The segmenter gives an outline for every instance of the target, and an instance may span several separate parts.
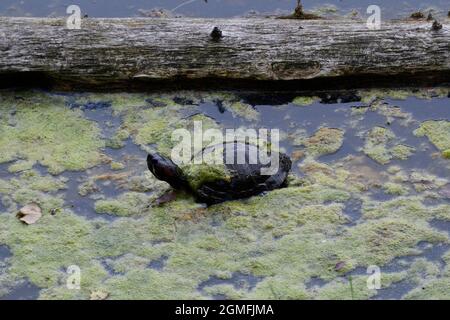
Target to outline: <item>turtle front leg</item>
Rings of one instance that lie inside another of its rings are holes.
[[[148,206],[162,206],[162,205],[176,200],[178,194],[176,190],[170,189],[155,199],[150,202],[152,203]]]

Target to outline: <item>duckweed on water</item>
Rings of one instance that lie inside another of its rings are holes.
[[[308,138],[305,142],[305,146],[307,149],[308,153],[314,156],[318,156],[327,154],[331,154],[337,152],[341,147],[343,143],[344,135],[344,131],[339,129],[333,128],[320,128],[314,135]]]
[[[412,154],[416,150],[412,147],[400,144],[393,145],[395,142],[396,137],[392,131],[383,127],[375,127],[367,133],[365,144],[363,149],[364,153],[375,161],[379,163],[384,165],[389,163],[392,159],[407,160]]]
[[[446,159],[450,159],[450,149],[446,150],[445,149],[442,153],[443,157]]]
[[[410,97],[415,97],[423,99],[430,99],[434,97],[446,97],[448,93],[448,88],[442,87],[419,90],[404,89],[400,90],[396,89],[395,90],[389,89],[380,89],[360,90],[358,94],[362,97],[362,102],[366,103],[370,103],[378,99],[386,99],[388,98],[396,100],[404,100]]]
[[[408,193],[408,189],[404,186],[401,184],[389,182],[385,184],[384,184],[383,188],[386,194],[393,195],[403,195]]]
[[[231,111],[234,117],[244,118],[245,119],[249,121],[258,121],[260,116],[258,111],[252,106],[248,104],[241,102],[234,102],[229,104],[228,103],[228,107]]]
[[[185,129],[193,131],[194,121],[201,121],[203,130],[211,128],[219,128],[214,120],[201,114],[197,114],[190,117],[186,117],[180,112],[182,107],[176,104],[165,107],[153,107],[149,109],[135,109],[129,110],[124,116],[124,121],[120,129],[125,130],[130,133],[137,144],[144,148],[149,145],[156,146],[156,149],[163,154],[170,156],[171,150],[178,142],[172,140],[172,134],[175,129]]]
[[[292,104],[299,106],[307,106],[311,105],[315,102],[319,100],[319,98],[315,97],[306,97],[298,96],[300,97],[296,97],[292,102]]]
[[[100,130],[96,124],[83,118],[82,113],[78,110],[70,110],[64,106],[64,102],[61,98],[47,95],[33,95],[30,99],[17,101],[13,95],[4,97],[3,94],[0,103],[1,116],[0,121],[0,163],[26,158],[27,162],[20,162],[25,165],[20,167],[14,166],[9,170],[16,171],[28,169],[36,162],[48,167],[51,173],[57,174],[65,170],[82,170],[96,165],[101,162],[100,148],[105,145],[100,138]]]
[[[420,137],[425,136],[441,151],[444,158],[449,159],[450,157],[450,121],[443,121],[426,121],[422,123],[420,127],[416,130],[414,132],[415,135]]]
[[[443,256],[443,260],[445,264],[441,272],[440,267],[428,261],[420,261],[420,264],[416,263],[411,267],[412,275],[411,280],[418,285],[417,287],[405,295],[404,299],[421,300],[445,300],[450,299],[450,269],[449,265],[450,259],[450,251],[447,251]],[[426,277],[419,277],[420,273]]]
[[[95,210],[97,213],[110,214],[120,216],[128,216],[137,215],[143,212],[146,206],[150,204],[150,199],[148,195],[141,193],[133,192],[129,192],[121,195],[116,199],[110,200],[100,200],[95,203]]]
[[[418,288],[407,293],[406,298],[446,298],[450,287],[449,254],[444,255],[442,265],[414,257],[422,253],[421,244],[438,245],[450,243],[447,233],[438,231],[431,226],[433,221],[450,221],[450,206],[445,203],[429,205],[427,196],[436,198],[449,181],[423,170],[412,170],[396,164],[380,172],[363,153],[324,164],[320,156],[338,151],[342,146],[346,127],[334,129],[321,124],[312,136],[304,135],[300,144],[308,156],[299,164],[301,179],[293,172],[289,187],[251,198],[208,207],[195,203],[189,195],[179,194],[175,200],[156,207],[151,200],[168,189],[166,183],[158,181],[146,170],[145,159],[127,161],[124,155],[111,152],[109,164],[81,173],[82,178],[69,181],[65,178],[37,172],[32,166],[37,162],[49,167],[52,174],[71,169],[84,170],[101,162],[102,138],[97,124],[84,118],[82,108],[65,108],[67,98],[33,93],[17,101],[13,95],[1,95],[1,130],[6,132],[8,139],[0,137],[0,150],[11,151],[2,161],[16,161],[7,166],[13,174],[1,178],[0,244],[8,247],[12,255],[1,265],[0,296],[25,279],[40,287],[40,299],[87,299],[96,296],[112,299],[198,299],[215,297],[262,299],[365,299],[376,296],[376,291],[367,289],[365,275],[353,275],[354,270],[376,264],[382,269],[382,288],[390,288],[393,284],[408,281]],[[219,124],[202,114],[195,115],[199,101],[226,100],[233,103],[241,100],[226,94],[190,95],[170,95],[140,94],[80,95],[77,103],[108,101],[115,116],[122,121],[115,132],[119,148],[129,138],[143,149],[151,147],[164,151],[171,150],[170,132],[175,128],[192,128],[193,119],[204,120],[204,128],[220,128]],[[366,137],[364,153],[385,163],[395,159],[408,159],[413,151],[388,129],[376,127]],[[80,196],[95,196],[95,209],[99,218],[86,218],[65,205],[68,182],[77,183]],[[443,152],[450,147],[442,144],[448,131],[446,121],[424,122],[416,132],[418,136],[424,135]],[[43,217],[34,225],[24,225],[15,216],[19,207],[35,201],[43,210]],[[70,290],[66,288],[67,268],[75,264],[81,268],[81,290]],[[396,258],[411,256],[414,262],[405,266],[405,271],[390,273],[384,271]],[[391,197],[382,201],[372,197],[373,188],[379,188]],[[105,196],[102,189],[107,183],[120,193]],[[354,217],[351,211],[354,203],[360,204],[360,216]],[[208,169],[214,179],[227,175]],[[308,286],[313,279],[321,279],[322,286]],[[45,131],[37,142],[29,137]],[[104,214],[117,215],[114,219],[106,220]],[[14,149],[13,144],[22,146],[20,150]],[[353,291],[349,285],[351,275]]]
[[[304,146],[306,149],[307,156],[312,157],[319,157],[328,154],[332,154],[338,151],[342,146],[344,138],[344,130],[334,128],[322,127],[317,130],[312,136],[308,137],[304,129],[297,129],[294,133],[290,135],[290,139],[292,139],[293,145],[300,146]]]

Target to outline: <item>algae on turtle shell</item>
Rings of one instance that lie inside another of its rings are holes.
[[[197,165],[186,165],[182,166],[182,170],[188,181],[192,190],[196,190],[205,183],[218,181],[222,180],[228,182],[232,179],[229,172],[225,165],[213,164],[208,164],[204,163]]]

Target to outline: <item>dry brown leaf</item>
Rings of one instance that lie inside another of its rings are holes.
[[[95,290],[97,291],[92,291],[90,295],[90,300],[104,300],[108,298],[109,294],[109,293],[99,290]]]
[[[40,207],[36,204],[35,203],[31,203],[21,208],[17,214],[17,217],[23,222],[29,225],[29,224],[33,224],[37,222],[42,216],[42,211]]]
[[[343,261],[339,261],[335,266],[335,271],[341,271],[346,265],[347,264]]]

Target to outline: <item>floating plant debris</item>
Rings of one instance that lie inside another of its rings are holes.
[[[41,218],[42,214],[41,208],[36,204],[32,203],[25,206],[20,209],[17,215],[20,221],[21,221],[29,225],[29,224],[33,224],[35,223]]]

